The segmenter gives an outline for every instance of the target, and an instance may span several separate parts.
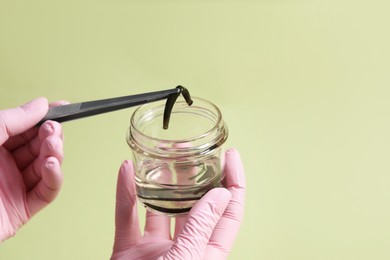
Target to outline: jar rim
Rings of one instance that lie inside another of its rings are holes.
[[[189,142],[198,139],[203,138],[203,137],[208,135],[214,131],[218,128],[222,121],[222,114],[219,108],[213,103],[203,98],[196,97],[192,97],[193,101],[194,99],[194,104],[196,104],[196,100],[202,101],[203,102],[210,106],[216,111],[217,119],[214,125],[210,129],[205,132],[190,138],[169,140],[151,136],[143,133],[135,126],[135,115],[143,108],[149,105],[150,107],[150,104],[148,104],[140,105],[134,112],[131,117],[130,122],[130,129],[134,129],[137,133],[138,134],[148,139],[159,142],[171,142],[180,143]],[[184,101],[178,101],[175,103],[184,103],[188,104]]]

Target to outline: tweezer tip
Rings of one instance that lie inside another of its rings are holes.
[[[186,88],[181,85],[179,85],[175,88],[179,89],[179,94],[182,94],[188,105],[191,106],[193,104],[193,100],[192,100],[189,92]]]

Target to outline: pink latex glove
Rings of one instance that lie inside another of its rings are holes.
[[[224,181],[224,188],[213,188],[196,203],[187,216],[176,217],[175,232],[172,240],[170,232],[170,218],[147,212],[144,234],[142,237],[139,227],[133,165],[129,160],[124,162],[119,172],[117,187],[116,216],[115,221],[116,227],[114,247],[111,259],[116,260],[143,259],[147,260],[158,259],[178,259],[182,260],[197,259],[226,259],[232,247],[243,218],[245,190],[245,179],[243,167],[238,152],[232,148],[225,153],[225,163],[224,172],[226,177]]]
[[[0,243],[11,236],[34,215],[52,201],[57,195],[63,182],[63,176],[60,167],[63,157],[63,137],[61,125],[52,121],[48,121],[38,128],[34,127],[46,114],[49,106],[46,98],[38,98],[22,106],[12,109],[0,111]],[[52,105],[62,104],[67,102],[58,102]]]

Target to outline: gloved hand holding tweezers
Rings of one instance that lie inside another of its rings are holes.
[[[189,106],[192,102],[189,93],[184,87],[179,86],[173,89],[115,98],[71,104],[67,102],[59,102],[48,105],[46,98],[39,98],[17,108],[0,111],[0,243],[10,237],[35,214],[55,199],[61,188],[63,176],[60,168],[63,157],[63,139],[62,126],[58,123],[104,113],[159,100],[167,99],[164,117],[164,128],[168,127],[170,112],[178,96],[182,93]]]

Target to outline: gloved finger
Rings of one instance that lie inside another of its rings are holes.
[[[191,186],[196,185],[197,179],[193,177],[196,177],[197,171],[195,166],[192,166],[184,170],[183,168],[177,167],[176,171],[177,175],[177,182],[181,184],[182,185],[187,185]],[[177,237],[181,232],[187,220],[187,214],[183,214],[185,215],[180,215],[175,217],[175,226],[173,239],[176,240]]]
[[[148,210],[146,213],[146,219],[145,223],[144,236],[150,236],[157,237],[170,240],[170,220],[169,216],[159,215]]]
[[[116,227],[115,231],[114,252],[120,251],[130,247],[141,239],[141,234],[139,224],[137,206],[137,202],[135,186],[134,173],[133,165],[131,161],[124,161],[119,171],[117,183],[116,200],[115,227]]]
[[[49,106],[49,107],[53,107],[57,106],[66,105],[70,104],[70,102],[65,100],[58,100],[60,101],[55,101],[50,103]],[[61,124],[57,122],[55,122],[61,126],[61,134],[60,136],[63,141],[64,139],[64,137]],[[54,122],[52,121],[45,121],[48,122]]]
[[[176,240],[178,235],[180,234],[187,220],[188,215],[186,214],[182,215],[179,215],[175,217],[175,226],[173,240]]]
[[[20,134],[9,138],[3,145],[4,148],[6,149],[10,152],[12,152],[22,146],[23,146],[38,137],[38,133],[39,129],[36,127],[34,127]]]
[[[70,102],[66,100],[59,100],[57,101],[56,101],[49,103],[49,107],[53,107],[58,106],[70,104]],[[60,131],[60,135],[59,135],[63,141],[64,139],[63,132],[61,124],[57,122],[48,120],[44,123],[50,122],[54,122],[54,123],[59,125],[54,127],[55,129],[59,129]]]
[[[245,189],[246,184],[243,166],[238,151],[234,149],[231,149],[225,152],[225,162],[224,175],[225,173],[224,186],[232,193],[232,197],[224,213],[218,223],[210,239],[208,250],[205,255],[211,256],[216,253],[227,256],[231,249],[240,227],[243,217],[244,211]],[[219,252],[210,252],[214,250]],[[211,257],[207,259],[215,259]]]
[[[9,138],[20,134],[30,129],[34,126],[44,117],[47,112],[48,108],[48,102],[46,98],[38,98],[19,107],[0,111],[0,146]]]
[[[184,166],[179,166],[175,167],[175,170],[177,174],[176,179],[177,177],[177,182],[181,184],[182,185],[188,185],[190,186],[197,185],[198,180],[197,176],[199,173],[198,165],[194,164],[196,165],[191,165],[185,168],[182,167]],[[183,215],[176,216],[175,221],[174,239],[175,241],[177,237],[181,232],[187,220],[187,214]],[[193,144],[192,142],[183,142],[181,143],[175,143],[172,147],[179,149],[183,148],[187,149],[191,147]]]
[[[49,136],[42,142],[38,158],[31,163],[22,171],[25,184],[28,190],[35,186],[41,179],[42,176],[41,171],[41,166],[44,160],[48,157],[55,157],[61,165],[63,158],[63,143],[61,139],[57,136]]]
[[[59,161],[54,157],[48,157],[42,162],[41,169],[42,177],[38,184],[27,193],[27,203],[28,209],[30,216],[34,215],[46,206],[55,199],[59,192],[63,182],[63,175],[61,170]]]
[[[37,135],[38,134],[38,130],[42,128],[46,122],[39,128],[38,127],[34,127],[27,131],[22,133],[21,134],[8,139],[4,144],[4,146],[7,150],[12,151],[19,147],[28,143],[34,139]],[[60,100],[60,101],[51,102],[48,107],[52,107],[56,106],[69,104],[69,102],[64,100]]]
[[[180,234],[178,235],[171,248],[166,255],[166,259],[202,259],[210,237],[216,225],[226,208],[231,198],[231,194],[226,188],[214,188],[204,195],[201,200],[196,203],[189,213],[187,220]]]
[[[147,211],[147,215],[145,229],[145,234],[149,236],[150,232],[153,236],[157,236],[162,237],[166,239],[171,239],[170,230],[170,218],[165,216],[159,215],[149,211]],[[161,168],[160,171],[157,182],[161,184],[168,185],[178,184],[182,185],[186,184],[186,180],[188,177],[187,170],[188,169],[184,170],[179,167],[172,168]],[[179,149],[189,147],[190,143],[175,143],[171,146],[170,144],[166,143],[160,143],[157,145],[158,149]]]
[[[49,105],[49,107],[53,107],[57,106],[70,104],[70,102],[65,100],[59,100],[57,101],[51,102]]]
[[[192,165],[187,168],[183,168],[182,166],[177,166],[176,165],[175,170],[177,174],[177,182],[181,184],[182,185],[190,185],[188,186],[196,185],[197,179],[198,178],[195,178],[198,173],[196,165]],[[185,215],[179,215],[175,217],[175,226],[173,239],[176,240],[178,235],[180,234],[187,220],[188,214],[183,214]],[[193,144],[192,142],[183,142],[181,143],[175,143],[174,142],[173,147],[177,149],[182,149],[182,148],[186,149],[190,148]]]
[[[26,143],[13,151],[13,155],[16,163],[19,169],[22,170],[39,156],[40,150],[42,143],[47,137],[52,136],[56,136],[63,140],[63,133],[61,125],[59,123],[52,121],[48,121],[44,123],[39,129],[39,133],[37,138],[32,139],[31,141]]]
[[[178,166],[174,166],[172,171],[172,167],[162,167],[160,170],[160,174],[156,175],[158,179],[154,181],[160,184],[172,185],[177,183],[183,185],[194,185],[195,180],[188,180],[191,176],[189,170],[191,169],[183,169],[182,165]],[[186,148],[191,148],[191,142],[177,143],[172,144],[162,142],[157,145],[157,149],[161,149],[163,153],[164,152]]]

